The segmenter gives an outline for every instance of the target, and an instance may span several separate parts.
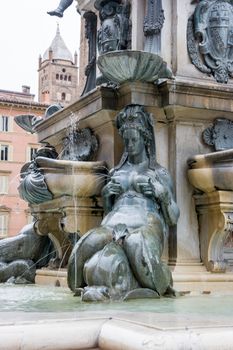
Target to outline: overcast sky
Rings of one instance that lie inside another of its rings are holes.
[[[35,94],[37,100],[38,78],[38,57],[44,53],[51,43],[56,33],[57,23],[59,23],[61,35],[69,49],[73,55],[76,49],[79,55],[79,31],[80,15],[76,12],[75,1],[66,11],[63,18],[49,16],[46,12],[56,8],[60,0],[1,0],[0,9],[0,80],[0,89],[16,91],[21,91],[22,85],[27,85],[31,87],[31,93]]]

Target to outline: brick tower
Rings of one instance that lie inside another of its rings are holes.
[[[59,26],[58,24],[56,34],[51,44],[42,57],[39,57],[39,66],[38,71],[39,75],[38,94],[39,103],[47,103],[51,104],[56,103],[60,103],[64,106],[66,106],[73,102],[77,99],[78,74],[77,59],[77,53],[75,53],[73,58],[64,41],[60,34]]]

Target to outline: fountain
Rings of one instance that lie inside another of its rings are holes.
[[[102,210],[98,203],[100,194],[106,178],[106,166],[104,161],[91,161],[98,149],[98,141],[89,128],[78,130],[72,124],[67,135],[63,140],[63,149],[60,160],[58,154],[53,146],[46,144],[38,150],[33,160],[22,167],[20,184],[18,189],[21,197],[29,203],[35,222],[28,227],[26,226],[16,237],[2,240],[0,245],[1,257],[0,280],[5,283],[12,276],[19,284],[23,275],[25,282],[34,282],[36,268],[48,265],[52,269],[66,267],[73,244],[93,225],[90,216],[101,217]],[[41,118],[36,119],[30,115],[21,115],[16,117],[16,122],[23,128],[28,131],[34,132],[34,127]],[[45,113],[46,119],[62,108],[55,105],[49,107]],[[48,250],[52,243],[53,253]],[[88,202],[89,209],[85,208]]]
[[[80,70],[88,72],[82,96],[70,106],[57,110],[42,121],[36,122],[33,127],[44,146],[31,164],[26,165],[21,174],[21,193],[30,204],[35,221],[31,234],[40,240],[49,238],[56,253],[48,268],[37,269],[35,291],[42,294],[39,304],[35,302],[33,293],[30,301],[26,302],[31,287],[25,286],[25,298],[20,310],[41,311],[43,302],[47,311],[56,310],[60,325],[54,320],[40,325],[39,337],[35,335],[35,343],[28,335],[39,325],[32,322],[27,326],[19,324],[15,325],[16,342],[9,349],[20,343],[26,344],[30,348],[46,345],[50,349],[68,348],[87,349],[188,349],[228,349],[232,347],[232,317],[231,313],[233,278],[232,269],[232,143],[232,107],[231,96],[233,91],[231,49],[232,4],[225,0],[178,2],[173,1],[111,0],[78,0],[78,5],[87,23],[98,14],[97,33],[88,32],[86,47],[91,52]],[[71,132],[66,130],[72,116],[79,116],[74,121]],[[6,293],[14,293],[13,286],[4,285]],[[35,188],[40,182],[39,191],[32,195],[31,187]],[[64,289],[53,287],[59,283],[65,285]],[[13,331],[6,326],[3,330],[9,334]],[[98,55],[93,41],[97,37]],[[12,263],[3,261],[4,268]],[[51,290],[42,284],[52,284]],[[75,141],[70,150],[69,140]],[[54,333],[54,327],[62,331]],[[73,292],[77,298],[71,298]]]

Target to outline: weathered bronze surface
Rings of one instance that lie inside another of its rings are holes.
[[[146,37],[144,50],[150,52],[154,53],[159,54],[161,49],[161,32],[165,18],[164,15],[164,11],[162,7],[162,0],[148,0],[147,3],[147,13],[144,20],[144,28],[143,28],[145,36]]]
[[[222,151],[228,149],[232,149],[233,147],[233,123],[231,120],[224,118],[217,118],[211,126],[204,130],[203,135],[203,139],[205,143],[211,146],[213,146],[215,151]]]
[[[67,136],[63,140],[63,151],[61,155],[61,159],[67,160],[78,161],[91,161],[98,148],[98,141],[96,137],[88,127],[83,129],[69,132]]]
[[[189,17],[187,32],[187,37],[188,51],[192,62],[201,72],[213,75],[217,82],[223,83],[227,83],[229,78],[233,76],[233,33],[232,29],[233,23],[233,7],[232,2],[225,0],[201,0],[197,5],[193,16]]]
[[[100,226],[87,232],[74,247],[68,265],[68,284],[73,291],[79,293],[81,287],[82,301],[93,301],[111,299],[125,299],[145,297],[157,297],[166,293],[172,285],[172,277],[169,269],[161,260],[164,244],[164,238],[170,225],[175,225],[179,216],[179,210],[173,198],[172,182],[168,171],[156,162],[155,144],[152,118],[141,105],[130,105],[117,115],[116,125],[123,139],[125,148],[120,163],[109,173],[109,180],[102,192],[104,202],[105,216]]]
[[[63,17],[64,12],[73,2],[73,0],[60,0],[58,7],[55,10],[47,12],[48,14],[52,16]]]
[[[26,114],[24,115],[19,115],[14,117],[14,120],[17,124],[19,126],[26,131],[31,133],[35,133],[35,131],[34,129],[38,123],[40,123],[43,119],[42,117],[38,117],[30,114]]]
[[[85,36],[88,41],[88,63],[85,69],[86,81],[84,89],[81,95],[82,96],[84,95],[96,87],[96,63],[97,47],[96,43],[97,29],[97,17],[95,13],[91,11],[88,11],[84,13],[83,17],[85,20]]]
[[[34,229],[34,224],[30,224],[25,226],[17,236],[4,239],[0,241],[0,283],[6,282],[10,278],[11,278],[18,283],[33,283],[35,278],[35,273],[36,269],[43,266],[47,264],[52,255],[50,253],[51,242],[48,236],[41,236],[37,234]]]
[[[128,0],[124,3],[120,0],[112,0],[108,1],[104,0],[96,0],[94,4],[96,9],[99,11],[99,15],[101,23],[101,26],[97,34],[97,38],[99,54],[102,54],[111,51],[129,49],[131,45],[131,27],[129,18],[130,16],[130,4]]]
[[[129,50],[123,50],[119,51],[109,52],[99,56],[97,62],[99,68],[105,79],[117,84],[121,84],[129,81],[134,82],[138,81],[147,82],[157,83],[158,79],[173,78],[172,72],[168,69],[167,65],[159,55],[152,53],[143,51]]]
[[[43,156],[47,158],[57,158],[58,155],[54,147],[48,145],[38,150],[36,155],[34,159],[30,162],[26,163],[22,168],[20,174],[20,184],[18,188],[19,193],[21,198],[31,204],[37,204],[45,202],[52,199],[53,197],[52,193],[50,192],[46,183],[44,175],[42,170],[38,166],[35,158]]]

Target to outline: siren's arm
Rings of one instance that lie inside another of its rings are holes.
[[[123,190],[120,183],[118,182],[113,178],[111,178],[111,179],[104,187],[102,191],[103,201],[103,203],[105,215],[109,213],[112,209],[114,205],[116,200],[123,191]]]
[[[175,224],[177,223],[180,213],[179,209],[176,203],[173,199],[171,193],[168,198],[165,200],[161,201],[161,207],[165,221],[169,226],[177,225]]]
[[[172,226],[176,224],[178,220],[180,212],[178,207],[174,199],[173,192],[173,185],[172,180],[169,173],[162,168],[162,166],[159,170],[159,171],[155,177],[156,178],[151,181],[152,187],[153,185],[155,199],[159,202],[165,221],[167,225]]]
[[[104,187],[102,191],[103,201],[103,203],[105,214],[109,213],[112,209],[114,205],[117,196],[118,197],[122,192],[122,188],[120,184],[116,182],[111,179]]]

